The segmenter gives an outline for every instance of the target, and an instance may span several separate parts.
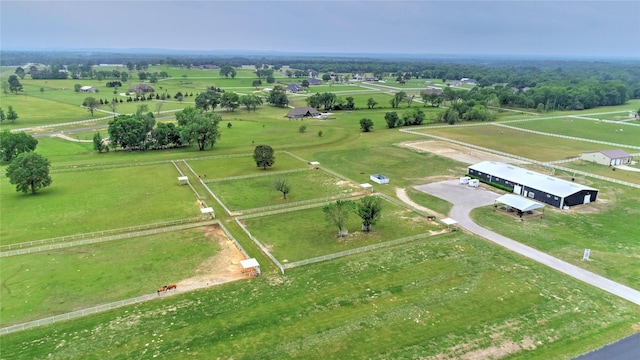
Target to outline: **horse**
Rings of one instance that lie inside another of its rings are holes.
[[[166,286],[163,287],[158,289],[157,292],[158,297],[161,293],[166,291]]]
[[[171,290],[173,289],[177,289],[177,284],[171,284],[167,286],[165,286],[165,291]]]

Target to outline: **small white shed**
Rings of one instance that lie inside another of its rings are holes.
[[[187,176],[182,176],[178,177],[178,179],[179,185],[187,185],[189,183],[188,178]]]
[[[379,184],[385,184],[389,183],[389,178],[386,177],[380,174],[372,174],[374,175],[370,175],[370,180],[371,180]]]
[[[364,183],[360,184],[360,186],[361,187],[365,190],[371,192],[373,192],[373,186],[371,184],[367,183]]]
[[[468,185],[469,187],[473,187],[477,188],[479,185],[479,180],[477,179],[471,179],[468,181]]]
[[[247,276],[255,276],[260,275],[260,266],[256,259],[254,258],[249,258],[251,259],[241,260],[240,263],[242,267],[242,273],[243,273]]]
[[[460,177],[459,182],[461,184],[465,185],[469,183],[469,181],[471,178],[467,176],[463,177]]]
[[[209,207],[205,207],[200,209],[202,215],[205,216],[210,216],[211,218],[215,218],[214,213],[214,212],[213,208]]]

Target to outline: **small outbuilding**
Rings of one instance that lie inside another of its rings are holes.
[[[380,174],[372,174],[374,175],[370,175],[370,180],[371,180],[379,184],[385,184],[389,183],[389,178]]]
[[[214,209],[210,207],[200,208],[201,213],[204,217],[208,217],[215,218],[214,211]]]
[[[179,178],[178,176],[178,181],[179,185],[188,185],[189,183],[188,177],[186,176],[180,176]]]
[[[608,166],[626,165],[631,164],[632,160],[632,156],[623,150],[617,149],[613,150],[605,150],[593,152],[586,152],[581,154],[581,159],[584,160],[589,161]]]
[[[139,84],[132,87],[128,90],[131,93],[149,93],[154,92],[154,89],[150,86],[146,84]]]
[[[242,267],[242,273],[244,273],[246,277],[247,276],[256,276],[260,275],[260,266],[256,259],[254,258],[249,258],[251,259],[241,260],[240,263]]]
[[[440,220],[443,224],[447,225],[448,229],[451,231],[456,231],[457,229],[457,227],[455,226],[457,223],[458,222],[450,218],[444,218]]]
[[[298,118],[311,117],[315,117],[320,115],[319,111],[312,107],[297,107],[299,108],[295,108],[289,112],[286,116],[289,118]]]
[[[80,89],[81,92],[89,92],[94,93],[98,91],[98,89],[94,87],[90,86],[82,86]]]
[[[373,193],[374,192],[373,187],[374,186],[368,183],[363,183],[359,185],[362,188],[366,191]]]
[[[528,199],[518,195],[512,194],[506,194],[501,196],[495,200],[495,207],[497,208],[499,203],[505,205],[505,209],[509,212],[516,212],[521,219],[524,214],[533,214],[536,210],[540,209],[544,209],[544,205],[535,201]]]

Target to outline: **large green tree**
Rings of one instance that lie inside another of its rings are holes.
[[[27,152],[19,155],[7,166],[6,174],[12,184],[16,185],[16,191],[36,193],[38,189],[48,186],[53,182],[49,174],[50,162],[42,156],[33,152]]]
[[[104,140],[101,135],[99,131],[94,134],[93,141],[93,148],[100,153],[104,151],[108,151],[108,147],[105,143]]]
[[[239,101],[239,95],[233,92],[224,92],[221,98],[221,106],[225,107],[229,111],[233,111],[237,108],[238,108],[240,104]]]
[[[323,211],[328,221],[332,224],[338,227],[339,231],[338,236],[342,237],[347,235],[347,230],[346,232],[345,226],[348,220],[349,216],[352,212],[354,207],[354,202],[347,200],[338,200],[335,202],[327,205],[323,207]]]
[[[274,151],[272,147],[268,145],[258,145],[254,150],[253,158],[257,166],[263,168],[265,171],[267,167],[271,167],[275,162],[275,158]]]
[[[370,132],[372,129],[374,125],[373,121],[371,119],[367,118],[362,118],[359,123],[360,123],[360,127],[363,132]]]
[[[16,133],[12,133],[8,130],[5,130],[0,133],[0,157],[4,162],[9,162],[18,156],[19,154],[34,151],[39,141],[33,137],[23,132]]]
[[[180,127],[181,140],[185,143],[192,144],[197,143],[200,151],[204,151],[208,147],[213,147],[220,137],[219,126],[220,116],[214,113],[206,112],[202,109],[197,109],[193,107],[188,107],[176,114],[176,118]]]
[[[12,92],[17,93],[23,90],[23,87],[18,79],[19,78],[15,75],[10,75],[8,79],[9,89]]]
[[[88,97],[84,99],[83,104],[91,114],[91,116],[93,116],[95,111],[100,105],[100,101],[93,97]]]
[[[108,131],[109,133],[111,147],[115,148],[119,146],[123,149],[131,150],[136,149],[142,149],[146,136],[146,127],[144,121],[134,115],[119,115],[112,119],[109,123]]]
[[[263,100],[261,96],[256,95],[252,94],[247,94],[249,95],[244,95],[239,97],[239,103],[245,106],[248,112],[252,109],[256,112],[256,107],[263,104]]]
[[[269,94],[267,98],[268,103],[274,106],[279,107],[287,107],[289,103],[289,100],[286,94],[285,88],[279,85],[276,85]]]
[[[362,230],[366,232],[371,232],[371,225],[375,225],[380,218],[381,217],[382,205],[381,206],[382,199],[378,197],[374,196],[364,196],[356,205],[356,211],[362,220]]]
[[[26,74],[25,70],[21,67],[17,67],[14,73],[20,77],[20,79],[24,79],[24,78]]]
[[[212,90],[208,90],[205,92],[201,93],[197,96],[195,100],[195,104],[197,109],[202,109],[207,112],[209,109],[214,110],[219,105],[221,101],[221,97],[220,93]]]
[[[19,117],[17,113],[10,104],[8,107],[8,108],[6,116],[6,120],[10,121],[11,123],[15,123],[15,122]]]

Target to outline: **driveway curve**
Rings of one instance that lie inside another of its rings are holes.
[[[459,184],[459,180],[452,180],[417,186],[416,189],[451,202],[453,206],[449,216],[458,222],[459,226],[477,235],[524,256],[579,280],[613,294],[636,304],[640,306],[640,292],[627,286],[618,283],[554,257],[545,253],[477,225],[470,217],[470,212],[475,208],[493,204],[500,195],[481,187],[474,188]]]

